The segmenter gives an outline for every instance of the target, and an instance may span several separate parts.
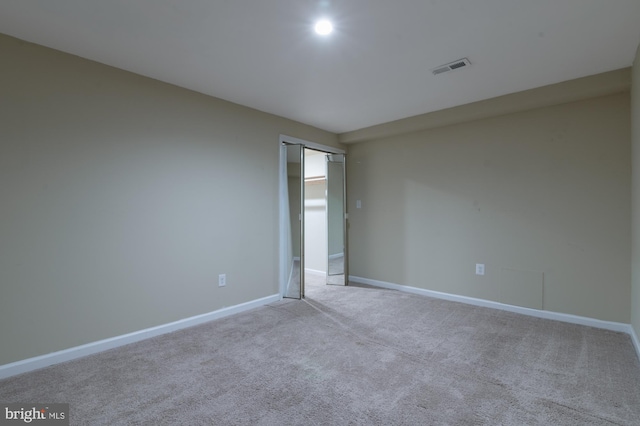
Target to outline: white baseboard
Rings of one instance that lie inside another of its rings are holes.
[[[326,276],[326,272],[325,271],[321,271],[308,268],[305,268],[305,273],[308,274],[319,276]]]
[[[335,259],[339,258],[344,257],[344,253],[343,252],[339,252],[341,253],[332,254],[327,257],[330,259]]]
[[[565,322],[625,333],[629,334],[634,342],[635,347],[640,359],[640,345],[631,325],[623,323],[606,321],[585,317],[549,311],[540,310],[510,305],[492,301],[440,292],[386,282],[355,276],[349,276],[349,280],[354,282],[426,296],[451,301],[512,312],[546,319],[550,319]]]
[[[190,327],[252,309],[281,300],[280,294],[276,294],[237,305],[220,309],[215,311],[187,318],[166,324],[102,340],[35,357],[22,360],[0,366],[0,379],[2,379],[23,373],[93,354],[167,333]]]

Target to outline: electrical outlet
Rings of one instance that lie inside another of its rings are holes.
[[[485,275],[485,264],[476,264],[476,275]]]
[[[219,281],[218,283],[219,287],[223,287],[226,286],[226,274],[219,274]]]

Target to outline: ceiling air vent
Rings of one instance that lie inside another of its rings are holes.
[[[463,58],[444,65],[442,65],[431,70],[434,76],[436,75],[447,72],[470,66],[471,64],[467,58]]]

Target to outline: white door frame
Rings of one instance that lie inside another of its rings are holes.
[[[287,241],[284,229],[289,220],[289,214],[285,197],[288,197],[288,193],[286,175],[286,158],[279,154],[279,251],[279,286],[280,298],[283,298],[288,277]],[[302,145],[307,148],[334,154],[346,154],[345,150],[331,146],[321,144],[281,134],[279,136],[279,151],[284,143],[297,144]],[[299,272],[304,273],[304,271]]]

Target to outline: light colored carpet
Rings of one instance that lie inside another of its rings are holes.
[[[148,424],[221,425],[405,424],[410,425],[640,425],[640,365],[628,335],[391,291],[358,286],[338,287],[318,284],[318,279],[309,276],[305,301],[285,300],[252,311],[30,373],[0,381],[0,402],[69,402],[71,424],[102,425]]]

